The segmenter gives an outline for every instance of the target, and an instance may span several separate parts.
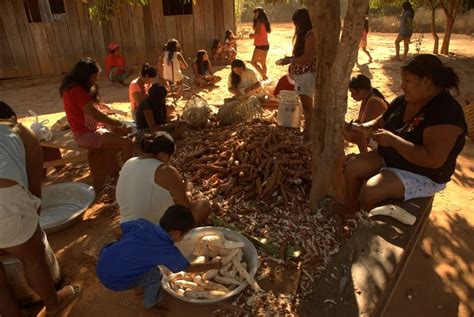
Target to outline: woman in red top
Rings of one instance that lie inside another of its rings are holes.
[[[254,15],[253,24],[254,33],[250,36],[254,38],[254,43],[255,47],[251,62],[254,67],[261,75],[263,80],[268,79],[267,74],[266,58],[270,46],[268,40],[268,33],[271,33],[271,28],[266,13],[263,8],[258,7],[253,10]]]
[[[133,68],[125,65],[125,59],[120,53],[120,46],[115,43],[110,43],[108,46],[109,52],[106,57],[106,63],[105,61],[106,70],[106,74],[108,79],[113,82],[118,82],[125,86],[125,79],[135,72]]]
[[[133,153],[133,145],[132,141],[120,135],[125,135],[131,131],[131,128],[117,120],[111,118],[96,108],[98,92],[97,83],[100,68],[93,59],[87,57],[82,59],[76,64],[71,73],[65,76],[59,90],[60,94],[63,99],[64,109],[73,134],[74,139],[77,145],[81,147],[95,149],[104,149],[121,151],[123,162],[132,157]],[[105,124],[109,129],[103,129]]]
[[[148,63],[144,63],[142,67],[140,74],[136,79],[132,80],[129,86],[129,99],[131,106],[131,113],[133,118],[135,119],[135,113],[136,109],[141,102],[147,97],[149,90],[153,82],[157,75],[157,70]]]

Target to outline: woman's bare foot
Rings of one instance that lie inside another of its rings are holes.
[[[57,316],[67,308],[80,294],[82,289],[80,285],[76,284],[72,284],[64,287],[57,292],[58,302],[55,308],[48,309],[45,307],[38,313],[37,317],[52,317]]]

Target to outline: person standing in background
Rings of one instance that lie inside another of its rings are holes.
[[[367,49],[368,38],[369,28],[369,21],[367,16],[365,19],[364,26],[361,37],[359,45],[360,50],[362,50],[369,58],[369,63],[372,63],[372,57],[370,53]]]
[[[252,58],[251,63],[254,67],[262,76],[262,80],[268,80],[267,73],[266,58],[270,47],[268,39],[268,33],[271,33],[271,27],[267,15],[265,11],[262,7],[258,7],[254,9],[253,28],[254,32],[251,36],[254,40],[255,49]]]
[[[295,31],[293,39],[293,49],[292,56],[281,59],[276,62],[277,65],[285,65],[290,64],[289,69],[289,77],[295,81],[294,90],[299,94],[303,108],[305,121],[303,135],[304,140],[311,141],[311,123],[314,104],[316,61],[315,57],[316,51],[315,37],[311,20],[308,10],[304,8],[300,8],[294,13],[292,19],[295,27]]]
[[[404,47],[403,60],[406,60],[409,49],[410,40],[413,33],[413,28],[415,12],[410,2],[406,1],[402,5],[403,12],[399,19],[400,19],[400,28],[399,33],[395,41],[396,54],[395,59],[400,60],[399,52],[400,50],[400,42],[404,42]]]

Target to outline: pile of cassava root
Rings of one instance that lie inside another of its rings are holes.
[[[227,240],[221,232],[207,235],[201,238],[195,248],[193,254],[198,257],[191,263],[203,263],[221,261],[223,266],[220,270],[210,270],[202,274],[198,274],[181,272],[168,275],[168,282],[172,290],[179,296],[195,299],[211,299],[223,297],[229,293],[234,289],[247,282],[255,291],[261,291],[253,276],[248,273],[248,266],[246,262],[243,262],[243,251],[244,243]]]
[[[179,159],[178,165],[182,171],[189,175],[188,179],[194,184],[200,186],[205,196],[212,198],[220,196],[226,199],[230,204],[240,200],[258,200],[266,203],[270,208],[281,205],[287,205],[293,200],[306,195],[309,191],[311,183],[310,154],[309,146],[301,141],[301,135],[294,130],[278,127],[262,122],[237,124],[227,128],[222,128],[217,131],[193,131],[193,139],[187,139],[184,146],[189,149]]]
[[[183,172],[185,180],[191,180],[194,186],[193,194],[195,198],[206,198],[218,207],[218,216],[248,234],[260,238],[264,238],[277,242],[281,246],[279,259],[257,247],[261,265],[257,273],[256,280],[268,280],[277,270],[296,272],[287,277],[297,280],[295,288],[290,293],[277,295],[267,288],[265,292],[251,292],[249,287],[232,302],[237,308],[251,311],[250,315],[294,315],[300,299],[311,292],[313,282],[322,274],[339,247],[332,209],[312,210],[309,204],[311,181],[310,163],[311,159],[310,146],[303,141],[301,132],[260,121],[255,121],[223,127],[212,123],[202,130],[193,130],[185,134],[185,139],[179,142],[173,164]],[[301,252],[301,256],[295,260],[285,260],[285,247],[290,245]]]

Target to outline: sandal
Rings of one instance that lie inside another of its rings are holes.
[[[50,317],[59,316],[74,300],[78,298],[82,290],[81,286],[77,284],[73,284],[63,287],[60,291],[60,292],[64,290],[69,289],[69,294],[64,297],[66,298],[60,298],[59,301],[59,307],[55,310],[51,312],[46,312],[46,307],[42,307],[44,308],[38,313],[37,317]]]

